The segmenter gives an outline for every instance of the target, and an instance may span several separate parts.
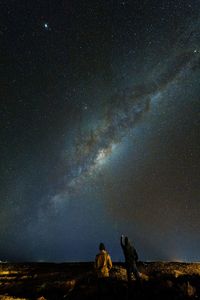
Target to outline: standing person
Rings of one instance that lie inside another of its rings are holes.
[[[100,252],[96,255],[95,262],[95,268],[97,275],[98,278],[104,278],[109,277],[109,271],[111,270],[112,266],[112,261],[110,256],[106,250],[104,244],[102,243],[100,243],[99,248]]]
[[[122,234],[120,241],[121,245],[124,255],[125,259],[125,263],[127,272],[128,281],[130,284],[131,280],[131,273],[133,273],[137,281],[140,281],[140,276],[137,267],[136,263],[138,259],[138,255],[136,250],[130,243],[127,236],[125,238],[123,244],[123,240],[124,236]]]
[[[109,293],[109,284],[108,280],[109,276],[109,271],[111,270],[112,266],[112,261],[110,256],[106,250],[104,244],[102,243],[100,243],[99,248],[100,252],[96,255],[95,262],[95,270],[97,275],[98,281],[98,290],[100,298],[101,299],[105,299],[106,295],[110,294]]]

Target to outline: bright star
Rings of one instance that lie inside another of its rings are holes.
[[[49,27],[48,23],[44,23],[44,28],[46,29],[50,28]]]

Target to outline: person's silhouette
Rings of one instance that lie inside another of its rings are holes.
[[[140,279],[140,275],[138,271],[137,266],[136,264],[138,259],[138,255],[136,249],[131,245],[127,236],[125,238],[123,243],[123,240],[124,236],[122,235],[120,240],[121,246],[122,247],[125,259],[125,264],[127,272],[127,276],[129,283],[131,280],[131,274],[133,273],[137,281],[141,280]]]
[[[112,267],[112,261],[110,256],[106,250],[104,244],[102,243],[100,243],[99,248],[100,252],[96,255],[95,262],[95,268],[98,280],[98,291],[100,299],[105,299],[106,295],[110,294],[109,293],[109,280],[108,282],[109,277],[109,273]]]

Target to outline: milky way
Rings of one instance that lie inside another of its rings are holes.
[[[82,182],[85,176],[91,176],[100,162],[108,156],[112,154],[113,145],[120,143],[129,133],[145,115],[151,108],[152,100],[156,95],[160,95],[167,90],[170,85],[176,84],[181,81],[184,77],[189,75],[194,69],[199,67],[200,53],[198,44],[198,32],[193,32],[191,28],[186,30],[184,34],[182,32],[181,42],[178,40],[169,54],[169,57],[161,63],[161,61],[152,71],[151,78],[148,79],[148,83],[143,83],[118,91],[108,100],[108,104],[104,113],[104,119],[101,120],[101,125],[94,129],[91,127],[89,132],[80,132],[73,147],[72,154],[68,157],[66,150],[66,170],[67,178],[65,181],[65,192],[63,194],[54,196],[53,201],[61,197],[68,199],[69,193],[73,193]],[[193,44],[190,37],[193,36]]]

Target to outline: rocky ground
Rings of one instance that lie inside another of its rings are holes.
[[[132,283],[128,285],[126,277],[126,271],[122,263],[114,263],[109,280],[102,285],[100,291],[96,277],[93,270],[93,263],[65,263],[61,264],[45,263],[22,263],[18,264],[0,263],[0,300],[22,299],[39,300],[47,300],[66,299],[75,300],[79,299],[83,300],[90,299],[153,299],[158,300],[162,299],[167,300],[196,299],[200,299],[200,263],[157,262],[139,262],[138,266],[141,276],[141,283],[137,283],[134,279]]]

